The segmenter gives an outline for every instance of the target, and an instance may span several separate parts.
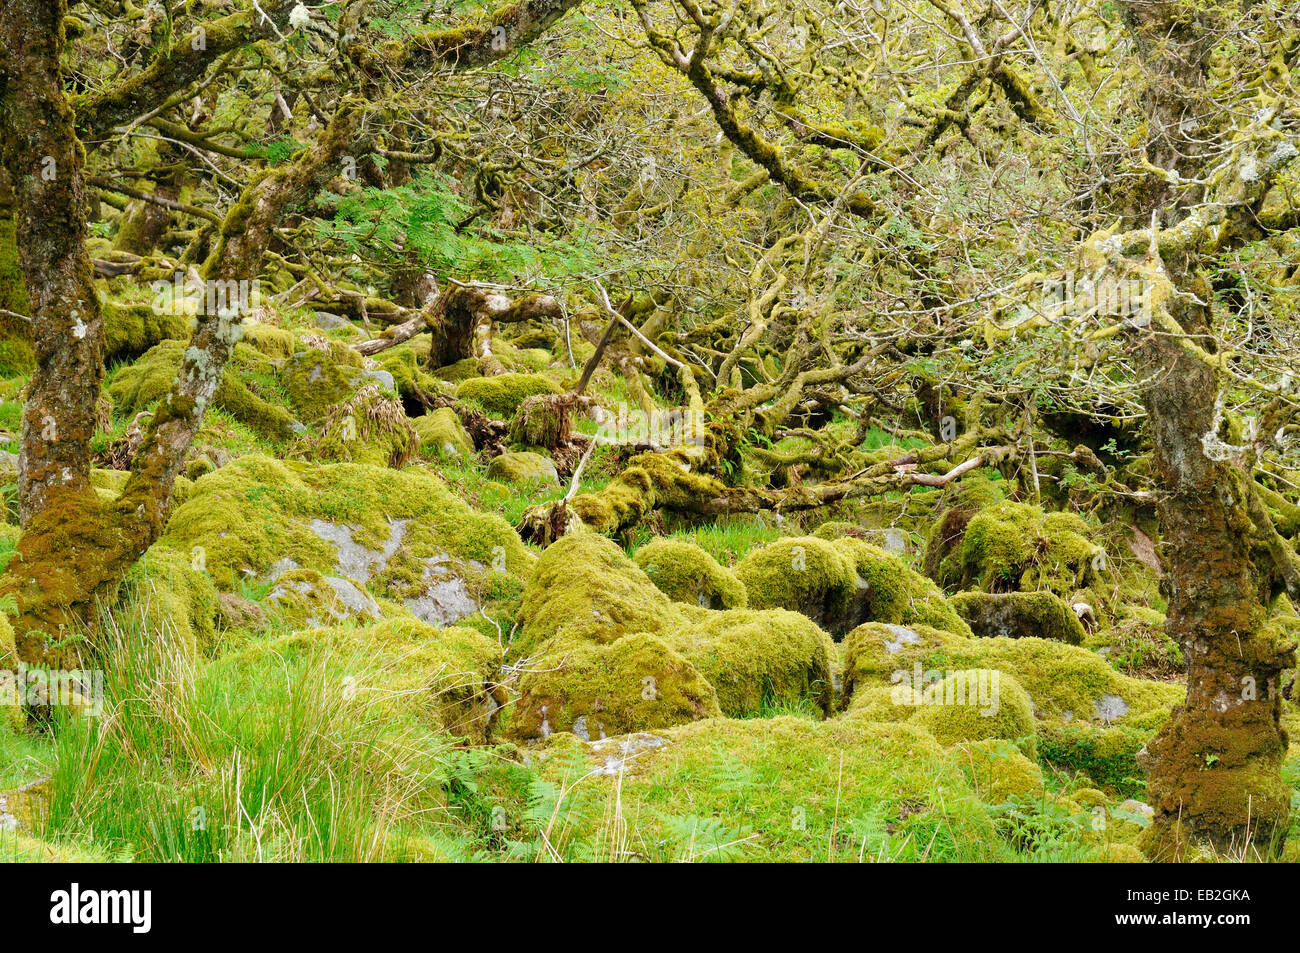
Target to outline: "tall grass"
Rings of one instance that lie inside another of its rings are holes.
[[[380,714],[385,674],[365,655],[310,648],[292,658],[266,650],[237,653],[214,662],[183,655],[173,633],[150,628],[139,605],[104,620],[100,638],[106,675],[104,712],[100,718],[62,716],[54,728],[56,743],[42,836],[52,840],[84,840],[149,861],[356,861],[388,859],[401,826],[427,822],[446,807],[443,792],[449,769],[448,741],[417,721],[395,718],[391,706]]]

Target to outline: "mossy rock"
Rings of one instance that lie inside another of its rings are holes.
[[[456,395],[459,399],[475,401],[491,415],[505,419],[511,417],[526,398],[539,394],[558,393],[560,389],[548,378],[535,374],[506,373],[489,377],[477,377],[464,380],[457,388]]]
[[[335,576],[327,576],[313,570],[295,569],[282,574],[266,597],[267,603],[274,607],[275,614],[292,628],[319,628],[349,622],[373,622],[381,617],[380,607],[371,596],[349,580]]]
[[[237,343],[223,372],[222,382],[214,397],[214,404],[259,434],[279,440],[292,436],[296,423],[292,415],[277,402],[282,399],[274,382],[275,369],[269,358],[245,344]],[[186,343],[182,341],[165,341],[148,350],[138,361],[118,371],[106,389],[118,413],[129,416],[149,408],[170,392],[182,363]]]
[[[980,741],[965,741],[949,748],[951,756],[967,776],[978,795],[985,803],[1000,804],[1010,801],[1032,801],[1041,798],[1044,792],[1044,781],[1042,771],[1038,764],[1028,758],[1012,743],[999,739],[988,739]]]
[[[951,598],[950,603],[969,625],[973,634],[978,637],[999,637],[1014,638],[1035,637],[1077,645],[1082,644],[1087,633],[1074,610],[1060,598],[1047,591],[1005,593],[963,592]]]
[[[520,679],[520,696],[512,711],[506,737],[521,742],[543,738],[557,731],[571,731],[588,740],[666,727],[721,714],[715,689],[696,667],[654,635],[639,633],[622,637],[611,644],[575,644],[543,657]]]
[[[780,708],[812,710],[824,716],[831,713],[834,705],[832,667],[835,646],[828,635],[803,615],[779,609],[762,611],[743,609],[720,611],[693,608],[688,610],[692,625],[662,637],[696,667],[714,687],[723,714],[734,717],[749,717]]]
[[[489,479],[511,485],[543,484],[558,485],[559,477],[554,464],[550,459],[538,453],[527,451],[517,451],[502,454],[492,459],[488,466],[487,475]]]
[[[250,453],[197,480],[188,500],[173,512],[162,542],[184,553],[201,547],[209,574],[221,589],[230,590],[248,576],[268,577],[276,564],[344,577],[396,600],[413,598],[431,583],[431,575],[450,569],[483,596],[517,596],[535,561],[509,524],[498,516],[476,512],[449,491],[437,474],[420,465],[397,470],[360,464],[309,465]]]
[[[1004,501],[990,505],[972,516],[961,531],[959,545],[953,536],[937,530],[931,535],[924,563],[940,585],[968,590],[976,589],[988,592],[1049,591],[1064,599],[1099,582],[1106,557],[1104,549],[1089,540],[1090,528],[1077,516],[1064,512],[1044,513],[1040,507]],[[946,549],[947,555],[939,555],[938,548]]]
[[[478,358],[466,358],[440,368],[435,373],[438,378],[453,383],[458,383],[483,376],[482,363]]]
[[[1036,638],[968,638],[921,626],[908,628],[870,624],[851,632],[842,645],[844,664],[841,704],[854,710],[873,705],[883,709],[878,690],[859,699],[860,692],[895,681],[911,683],[932,673],[978,668],[994,668],[1018,680],[1032,699],[1037,728],[1039,758],[1063,768],[1086,773],[1095,783],[1128,795],[1139,791],[1141,774],[1136,763],[1136,754],[1167,720],[1186,693],[1182,685],[1131,678],[1115,671],[1102,657],[1085,649],[1058,642]]]
[[[279,379],[302,420],[311,424],[324,419],[332,408],[349,398],[366,380],[362,357],[345,343],[322,339],[294,354],[280,368]]]
[[[801,612],[835,636],[841,636],[867,621],[938,626],[962,634],[970,634],[967,625],[947,603],[936,584],[915,572],[894,555],[861,540],[847,537],[829,541],[813,537],[798,537],[778,541],[753,551],[736,567],[736,574],[747,590],[749,605],[756,608],[778,607]]]
[[[1034,754],[1036,726],[1030,696],[1015,678],[995,669],[969,669],[952,671],[938,680],[910,690],[916,710],[909,720],[926,728],[942,744],[997,739],[1020,742],[1028,753]]]
[[[713,609],[744,608],[747,603],[746,589],[734,573],[719,564],[711,555],[692,543],[665,538],[657,538],[639,549],[634,556],[634,561],[658,588],[676,602]]]
[[[264,323],[250,323],[246,321],[243,325],[243,340],[250,346],[273,360],[280,361],[290,358],[297,349],[297,339],[293,332],[287,329]]]
[[[625,553],[609,539],[592,533],[578,532],[566,535],[549,546],[540,556],[524,593],[519,619],[521,627],[514,646],[518,655],[532,654],[538,644],[559,636],[608,644],[630,633],[658,633],[682,627],[687,623],[679,605],[671,601]]]
[[[455,411],[444,406],[412,420],[419,441],[421,453],[430,456],[472,458],[475,453],[474,443]]]
[[[101,306],[104,322],[105,350],[105,363],[109,365],[119,361],[137,358],[162,342],[168,340],[189,340],[194,317],[184,313],[174,313],[169,309],[158,310],[147,304],[123,304],[106,299]]]

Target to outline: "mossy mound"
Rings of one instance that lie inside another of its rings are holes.
[[[136,358],[165,340],[188,340],[194,317],[183,313],[173,313],[170,309],[156,310],[149,304],[121,304],[107,299],[101,306],[104,322],[104,347],[106,364]]]
[[[353,396],[330,408],[320,426],[321,435],[299,439],[293,455],[321,462],[346,462],[394,468],[401,468],[415,456],[419,443],[417,432],[407,417],[400,401],[386,393],[378,384],[372,383],[360,388]]]
[[[1106,561],[1105,550],[1089,539],[1090,529],[1078,516],[1064,512],[1044,513],[1039,507],[1003,501],[992,504],[973,515],[959,532],[940,526],[930,536],[923,564],[943,587],[999,592],[1047,590],[1064,599],[1099,582]]]
[[[633,633],[607,645],[577,643],[542,657],[520,680],[520,696],[511,713],[507,737],[520,742],[544,738],[557,731],[571,731],[587,740],[660,728],[721,714],[714,688],[697,668],[655,635]]]
[[[473,458],[475,451],[474,443],[455,411],[446,407],[436,409],[411,421],[419,441],[420,452],[427,457],[440,456],[446,457]]]
[[[392,377],[394,388],[404,400],[415,399],[418,392],[433,394],[439,393],[443,388],[439,381],[424,369],[430,345],[428,337],[421,337],[383,352],[374,359],[380,369]]]
[[[526,398],[539,394],[559,392],[559,388],[548,378],[535,374],[508,373],[489,377],[474,377],[466,379],[457,387],[456,396],[460,399],[475,401],[491,415],[502,418],[510,418]]]
[[[842,646],[844,665],[841,704],[855,711],[871,709],[875,718],[899,717],[885,701],[880,688],[893,680],[905,687],[919,681],[929,684],[948,672],[979,668],[996,669],[1017,680],[1032,700],[1038,739],[1038,754],[1043,760],[1071,770],[1085,772],[1097,784],[1131,795],[1141,786],[1135,755],[1168,718],[1174,706],[1182,702],[1185,691],[1182,685],[1131,678],[1116,672],[1103,658],[1085,649],[1044,639],[968,638],[929,628],[866,624],[848,635]]]
[[[326,418],[331,408],[349,398],[367,379],[362,357],[345,343],[326,339],[318,336],[306,337],[307,346],[285,361],[279,372],[279,380],[302,420],[311,424]]]
[[[188,500],[173,513],[162,542],[182,552],[202,551],[207,571],[221,589],[234,589],[241,578],[270,576],[273,566],[280,571],[301,568],[343,577],[396,599],[411,599],[450,572],[486,596],[519,592],[534,560],[508,523],[496,516],[477,512],[449,492],[438,476],[420,465],[400,470],[357,464],[314,465],[280,461],[252,453],[198,479]]]
[[[270,359],[245,343],[237,343],[232,352],[231,359],[223,371],[222,382],[214,397],[214,405],[259,434],[278,440],[286,439],[292,435],[295,425],[294,417],[281,405],[282,397],[275,382],[275,369]],[[129,416],[149,408],[170,391],[181,365],[186,342],[168,340],[150,349],[136,362],[119,370],[106,388],[117,413]]]
[[[909,720],[926,728],[941,744],[950,745],[958,742],[997,739],[1020,742],[1029,753],[1035,753],[1035,720],[1029,695],[1014,677],[993,669],[969,669],[950,672],[942,679],[911,690],[909,703],[917,709]]]
[[[722,566],[709,554],[694,544],[666,538],[657,538],[639,549],[634,556],[634,561],[658,588],[676,602],[713,609],[743,608],[747,603],[746,589],[734,573]]]
[[[810,709],[824,715],[833,711],[832,661],[835,649],[830,637],[802,614],[781,610],[762,611],[739,609],[718,612],[696,608],[687,611],[694,624],[663,638],[695,666],[714,686],[722,712],[731,717],[748,717],[779,709]]]
[[[466,358],[452,364],[437,368],[436,375],[439,379],[453,383],[457,383],[480,377],[483,373],[481,363],[478,358]]]
[[[558,485],[559,479],[554,462],[541,454],[529,451],[505,452],[491,460],[487,472],[488,478],[503,483],[513,485],[538,484]]]
[[[736,574],[747,590],[749,606],[757,608],[779,607],[803,613],[832,634],[840,637],[866,621],[939,626],[962,634],[970,633],[965,623],[949,605],[933,582],[908,568],[899,558],[861,540],[847,537],[829,541],[811,536],[780,540],[751,552],[736,568]]]
[[[519,620],[522,626],[514,644],[519,655],[529,654],[535,646],[554,637],[609,643],[633,632],[657,633],[685,623],[679,607],[657,588],[641,569],[613,542],[595,534],[579,532],[566,535],[549,546],[540,557],[524,594]]]
[[[1012,743],[998,739],[962,742],[950,748],[950,755],[970,780],[979,797],[986,803],[999,804],[1012,800],[1027,801],[1040,798],[1045,790],[1042,771],[1038,764],[1028,758]]]
[[[491,726],[508,698],[498,679],[499,651],[494,642],[476,631],[462,627],[435,629],[414,619],[389,619],[369,625],[333,627],[300,632],[253,644],[233,661],[257,664],[277,656],[291,662],[296,656],[313,657],[355,658],[357,671],[364,673],[343,686],[345,693],[367,701],[367,711],[396,718],[409,714],[474,744],[487,742]]]
[[[1087,633],[1074,610],[1060,598],[1047,591],[1005,593],[963,592],[951,598],[950,604],[967,623],[975,636],[1016,638],[1035,637],[1077,645],[1082,644]]]
[[[637,831],[621,858],[654,861],[718,860],[793,861],[860,860],[1005,860],[1014,858],[960,769],[928,733],[912,725],[874,723],[853,716],[817,722],[789,715],[759,720],[709,719],[659,731],[585,744],[559,734],[537,752],[543,776],[555,785],[591,774],[566,803],[566,832],[553,845],[568,859],[595,859],[601,849],[600,831],[615,788],[623,814]],[[872,822],[840,839],[831,832],[846,830],[846,818],[872,818]]]

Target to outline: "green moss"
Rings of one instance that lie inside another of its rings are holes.
[[[927,673],[981,668],[996,669],[1017,680],[1032,698],[1041,759],[1069,770],[1086,772],[1096,783],[1132,794],[1140,776],[1134,757],[1183,699],[1185,689],[1181,685],[1130,678],[1115,671],[1103,658],[1082,648],[1039,638],[967,638],[928,628],[866,624],[848,635],[842,646],[844,661],[842,706],[888,713],[877,690],[894,678],[906,687]]]
[[[334,575],[338,560],[337,546],[311,530],[311,520],[320,520],[349,531],[353,542],[376,555],[370,573],[380,587],[419,577],[428,562],[444,556],[467,574],[473,570],[486,586],[528,577],[533,559],[508,523],[496,516],[475,512],[449,492],[433,471],[417,466],[399,470],[357,464],[313,465],[279,461],[252,453],[198,479],[186,502],[174,511],[163,541],[184,553],[201,546],[208,572],[222,589],[232,589],[248,575],[265,574],[275,562],[291,557],[300,567]],[[406,520],[400,545],[393,547],[399,520]]]
[[[548,378],[533,374],[513,374],[509,373],[489,377],[471,378],[463,381],[457,388],[457,398],[476,401],[490,414],[503,418],[510,418],[526,398],[539,394],[560,392],[558,388]]]
[[[1077,645],[1083,644],[1086,633],[1074,610],[1056,595],[1046,591],[990,594],[981,592],[961,592],[950,600],[952,606],[970,626],[975,636],[1016,638],[1035,637]]]
[[[512,485],[537,484],[545,484],[558,485],[559,480],[554,463],[543,455],[529,451],[506,452],[492,459],[488,468],[487,475],[489,479]]]
[[[721,611],[693,608],[686,611],[693,624],[662,636],[668,643],[694,665],[714,686],[722,712],[733,717],[750,717],[776,709],[810,707],[828,715],[833,707],[832,660],[835,648],[829,636],[801,614],[777,609],[762,611],[740,609]]]
[[[30,307],[18,256],[15,218],[7,204],[0,206],[0,309],[28,316]],[[29,374],[36,366],[35,356],[30,341],[30,332],[25,323],[0,314],[0,376],[7,377]]]
[[[188,340],[193,322],[192,315],[167,311],[159,314],[152,306],[143,304],[129,305],[106,300],[101,305],[104,321],[106,363],[137,357],[165,340]]]
[[[475,455],[475,449],[473,441],[453,409],[444,407],[436,409],[412,421],[418,438],[421,453],[427,456],[439,456],[471,458]]]
[[[276,402],[280,399],[274,380],[274,369],[268,358],[244,344],[236,344],[231,359],[223,371],[222,382],[214,398],[214,404],[256,432],[275,439],[287,439],[291,434],[295,423],[292,415]],[[182,363],[186,343],[182,341],[166,341],[148,350],[136,363],[119,370],[108,385],[107,391],[119,413],[129,415],[148,409],[170,392]]]
[[[620,548],[611,541],[595,534],[579,532],[564,536],[543,551],[525,592],[519,619],[522,625],[514,646],[520,655],[532,654],[538,644],[555,637],[610,643],[625,635],[640,632],[656,634],[685,623],[679,606],[668,599]]]
[[[959,544],[940,560],[931,552],[926,559],[927,566],[937,564],[937,580],[943,585],[994,592],[1047,590],[1065,599],[1097,582],[1099,569],[1104,565],[1105,551],[1088,539],[1089,527],[1077,516],[1066,513],[1044,513],[1040,508],[1020,503],[1000,502],[987,507],[969,519]],[[952,545],[937,534],[931,536],[930,546]]]
[[[751,552],[737,567],[736,573],[747,590],[750,605],[757,608],[778,607],[799,611],[835,635],[843,635],[861,623],[871,621],[938,626],[962,634],[970,634],[965,623],[948,604],[935,584],[906,566],[899,558],[862,540],[846,537],[829,542],[812,536],[781,540]]]
[[[136,607],[151,630],[163,638],[176,637],[186,654],[210,653],[217,643],[216,622],[218,615],[217,589],[204,567],[203,559],[198,555],[157,543],[129,570],[124,583],[124,598]]]
[[[437,377],[443,380],[451,382],[461,382],[482,376],[481,361],[477,358],[465,358],[455,363],[438,369],[436,373]]]
[[[519,742],[542,738],[556,731],[572,731],[593,739],[664,727],[721,714],[714,688],[692,664],[654,635],[632,633],[610,644],[576,644],[542,657],[520,680],[520,696],[512,711],[507,736]]]
[[[251,347],[275,361],[285,360],[292,356],[297,347],[295,335],[290,330],[263,323],[250,323],[246,321],[243,326],[243,339]]]
[[[798,537],[778,541],[754,550],[736,566],[735,574],[745,587],[749,606],[756,609],[782,608],[802,613],[820,626],[835,634],[842,634],[844,624],[851,616],[858,593],[855,562],[847,551],[830,542],[812,537]]]
[[[563,807],[564,829],[551,844],[566,859],[609,857],[600,834],[611,805],[617,804],[630,829],[627,848],[635,858],[653,861],[747,860],[790,861],[928,860],[933,861],[1012,859],[1014,852],[1000,837],[962,772],[926,732],[912,725],[874,723],[852,716],[820,722],[783,716],[759,720],[712,719],[603,743],[568,745],[558,736],[538,752],[544,778],[555,786],[592,773],[594,777],[575,787]]]
[[[1035,721],[1029,695],[1016,679],[1003,672],[987,669],[950,671],[943,679],[913,690],[912,700],[917,710],[909,720],[926,728],[941,744],[948,745],[959,742],[998,739],[1021,742],[1030,753],[1034,752]]]
[[[1037,799],[1043,795],[1044,783],[1041,768],[1012,744],[1000,738],[959,743],[950,749],[950,755],[970,780],[979,797],[987,803],[998,804],[1014,799],[1024,801]]]
[[[636,552],[634,560],[657,587],[674,601],[714,609],[743,608],[747,601],[746,590],[734,573],[723,567],[705,551],[688,542],[664,538],[656,538]]]
[[[320,339],[315,346],[310,346],[290,357],[279,371],[279,379],[302,420],[311,424],[322,420],[334,406],[346,400],[365,380],[362,357],[344,343]]]

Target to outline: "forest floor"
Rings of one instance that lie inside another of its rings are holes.
[[[429,369],[427,336],[363,359],[351,346],[365,336],[352,322],[309,312],[263,312],[247,329],[185,471],[167,531],[138,565],[85,644],[97,690],[32,726],[0,732],[0,860],[559,860],[1138,861],[1149,814],[1138,753],[1182,698],[1183,654],[1166,638],[1153,526],[1126,525],[1016,499],[1015,485],[988,469],[941,489],[920,488],[797,514],[743,515],[711,521],[666,513],[616,540],[575,532],[544,549],[524,542],[515,529],[528,507],[566,496],[574,463],[516,443],[489,459],[449,407],[426,413],[418,394],[438,394],[504,422],[529,395],[570,389],[593,346],[535,326],[492,342],[503,373],[484,376],[480,359]],[[120,343],[104,389],[111,411],[96,441],[96,484],[107,496],[119,487],[140,418],[169,387],[184,344],[149,326],[142,289],[117,283],[109,339]],[[635,403],[620,375],[602,367],[590,391],[602,414],[579,414],[576,431],[595,436]],[[612,440],[591,453],[575,492],[603,489],[637,451]],[[1300,859],[1300,749],[1293,743],[1284,774],[1297,799],[1287,859]],[[21,379],[0,389],[0,431],[19,432]],[[0,535],[0,567],[11,557],[18,533],[12,502]],[[1300,739],[1300,696],[1287,698],[1283,723]],[[871,450],[909,445],[876,430]]]

